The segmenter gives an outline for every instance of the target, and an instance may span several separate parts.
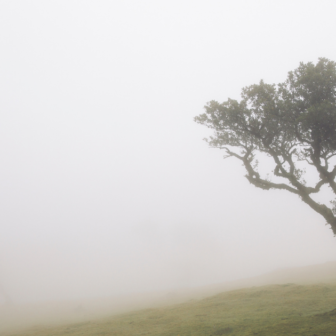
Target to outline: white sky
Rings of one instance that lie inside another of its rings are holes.
[[[31,1],[1,0],[0,5],[0,159],[0,284],[15,301],[112,295],[141,291],[169,289],[214,283],[255,275],[281,267],[307,265],[336,259],[336,240],[322,219],[296,197],[285,192],[258,190],[246,181],[243,168],[235,159],[223,160],[221,151],[208,148],[203,139],[210,132],[193,121],[193,117],[203,112],[203,106],[210,100],[225,101],[228,97],[239,99],[241,88],[263,79],[270,83],[284,82],[288,71],[295,69],[301,61],[317,61],[319,56],[335,60],[336,1],[223,1],[134,1]]]

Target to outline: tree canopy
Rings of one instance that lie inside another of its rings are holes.
[[[246,179],[255,186],[266,190],[273,189],[282,189],[297,195],[316,212],[323,216],[336,236],[336,203],[334,199],[330,199],[330,205],[321,204],[313,199],[312,195],[320,192],[323,186],[329,186],[336,195],[336,167],[334,157],[336,153],[336,63],[325,58],[320,58],[316,64],[310,63],[301,63],[297,69],[288,73],[286,81],[277,85],[264,83],[261,79],[260,83],[243,88],[240,101],[229,99],[222,103],[211,101],[205,106],[205,113],[195,117],[195,121],[214,130],[214,135],[206,139],[211,147],[219,148],[225,150],[225,158],[233,157],[241,161],[247,170]],[[263,153],[271,159],[273,167],[270,177],[262,177],[258,170],[257,153]],[[316,175],[316,179],[308,185],[304,178],[306,167],[312,167]],[[274,177],[278,182],[272,182]]]

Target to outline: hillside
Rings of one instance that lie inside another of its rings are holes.
[[[84,335],[114,335],[118,336],[151,335],[163,336],[174,335],[186,336],[197,335],[256,335],[264,336],[275,335],[335,335],[336,329],[336,284],[306,285],[284,284],[243,289],[226,292],[200,300],[193,300],[186,303],[162,308],[141,310],[104,319],[51,328],[39,326],[24,332],[9,335],[15,336]]]
[[[66,334],[77,335],[69,332],[80,330],[79,334],[93,328],[110,328],[109,323],[120,321],[121,331],[124,327],[126,336],[130,327],[126,324],[127,316],[137,316],[144,319],[136,328],[154,328],[156,320],[166,330],[183,325],[190,326],[195,323],[192,316],[201,315],[196,317],[202,325],[216,325],[218,319],[222,322],[227,318],[223,316],[217,317],[221,310],[216,313],[214,307],[210,308],[207,303],[213,302],[215,306],[230,307],[228,316],[235,316],[234,321],[228,320],[227,324],[232,328],[245,323],[250,319],[255,323],[259,321],[270,321],[274,324],[297,320],[295,314],[290,315],[291,309],[301,315],[298,323],[308,324],[304,320],[312,318],[319,320],[316,314],[328,312],[336,308],[334,298],[336,283],[336,261],[323,264],[297,268],[282,269],[257,277],[220,284],[216,284],[200,288],[177,290],[173,292],[144,293],[142,294],[92,300],[87,299],[65,302],[49,302],[25,305],[0,306],[0,335],[12,335],[15,331],[26,330],[34,326],[55,326],[54,332],[64,332],[62,325],[72,325]],[[30,335],[46,335],[47,329],[40,327],[25,334]],[[288,314],[289,320],[276,320],[275,315]],[[153,308],[153,314],[161,314],[163,318],[149,318],[152,310],[143,310]],[[104,321],[100,319],[108,316],[117,316]],[[121,315],[131,311],[139,311],[130,315]],[[332,316],[326,317],[330,323],[334,323]],[[187,311],[196,311],[189,316]],[[296,283],[288,287],[287,283]],[[136,335],[132,328],[131,334]],[[278,309],[284,309],[282,314]],[[166,322],[171,318],[171,323]],[[287,303],[292,302],[292,306]],[[186,308],[186,312],[181,311]]]

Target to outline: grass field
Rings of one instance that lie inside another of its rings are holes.
[[[176,336],[197,335],[207,336],[226,335],[258,335],[262,336],[281,335],[302,335],[309,336],[336,335],[336,284],[305,285],[286,284],[255,287],[226,292],[200,300],[192,300],[186,303],[161,308],[140,310],[103,319],[56,327],[37,326],[24,332],[5,334],[14,336],[19,335],[39,336],[64,335],[72,336],[83,335],[124,335],[160,335],[165,336],[172,335]]]

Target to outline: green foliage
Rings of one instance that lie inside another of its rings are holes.
[[[313,200],[310,195],[320,192],[322,186],[327,184],[336,194],[336,166],[330,167],[332,159],[336,154],[336,63],[324,58],[320,58],[317,64],[309,63],[301,63],[297,69],[289,73],[286,81],[277,85],[271,85],[263,82],[243,88],[240,101],[229,99],[221,104],[215,101],[209,102],[205,107],[205,113],[195,117],[195,121],[214,130],[214,135],[207,140],[210,146],[226,150],[226,157],[234,157],[242,161],[247,171],[247,179],[257,187],[264,189],[282,189],[296,194],[313,209],[324,217],[336,235],[336,219],[333,212],[334,208],[330,208]],[[285,183],[273,183],[267,178],[261,178],[256,168],[256,153],[263,153],[270,157],[274,163],[273,176],[284,179]],[[303,176],[306,170],[297,164],[302,162],[313,167],[317,174],[317,179],[312,186],[307,186]]]

